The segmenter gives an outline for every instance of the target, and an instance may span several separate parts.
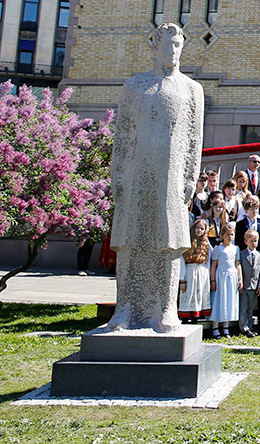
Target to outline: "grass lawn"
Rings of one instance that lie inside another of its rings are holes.
[[[64,331],[78,334],[96,327],[99,323],[96,317],[96,306],[72,306],[5,304],[0,312],[1,369],[0,388],[1,397],[0,412],[0,442],[4,444],[9,443],[61,443],[65,444],[76,443],[88,444],[141,443],[181,443],[185,444],[210,443],[228,444],[233,443],[260,443],[260,354],[227,349],[223,350],[223,370],[232,372],[243,371],[249,372],[249,377],[240,383],[220,406],[218,410],[193,410],[189,408],[127,407],[114,407],[18,406],[10,405],[10,401],[14,400],[26,393],[50,381],[53,362],[78,350],[81,340],[76,337],[29,337],[23,335],[35,331]],[[260,338],[248,339],[240,335],[229,339],[220,339],[219,343],[260,346]]]

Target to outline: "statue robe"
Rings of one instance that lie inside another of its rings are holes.
[[[203,93],[201,85],[178,72],[171,78],[158,77],[154,72],[148,72],[127,80],[122,92],[119,109],[112,161],[112,189],[115,200],[115,211],[113,221],[111,247],[117,251],[117,310],[107,325],[110,330],[151,328],[157,332],[172,332],[181,328],[177,313],[177,301],[180,261],[180,254],[190,247],[189,221],[187,203],[193,194],[200,169],[202,142],[203,108]]]
[[[178,71],[173,78],[158,76],[152,71],[129,78],[123,88],[120,101],[112,160],[112,189],[116,204],[113,222],[111,248],[118,250],[122,247],[148,246],[153,249],[169,249],[182,252],[190,247],[189,221],[187,203],[193,194],[200,169],[202,147],[203,115],[204,108],[203,91],[201,85]]]

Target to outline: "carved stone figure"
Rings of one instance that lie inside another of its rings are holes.
[[[152,71],[137,75],[127,80],[123,88],[120,100],[112,161],[112,189],[116,204],[113,223],[111,245],[117,252],[117,309],[107,328],[112,330],[150,328],[157,332],[169,333],[179,329],[180,323],[177,314],[177,302],[180,256],[190,245],[189,224],[187,204],[193,194],[200,170],[204,106],[203,91],[201,85],[179,71],[179,61],[184,41],[182,31],[176,24],[163,24],[156,29],[153,38],[154,62]]]

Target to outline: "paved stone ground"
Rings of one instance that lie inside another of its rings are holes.
[[[106,398],[72,397],[68,398],[64,397],[54,397],[50,396],[50,390],[51,382],[39,388],[17,400],[11,403],[12,405],[23,406],[31,406],[35,405],[50,406],[56,405],[75,406],[117,406],[138,407],[142,406],[169,407],[185,407],[198,408],[217,409],[219,405],[231,392],[237,384],[249,375],[246,373],[233,373],[223,372],[218,380],[207,389],[202,395],[197,398],[173,399],[157,399],[153,398],[149,399],[139,398]]]
[[[78,276],[75,270],[55,269],[31,268],[28,272],[21,273],[7,281],[8,288],[1,293],[0,300],[4,302],[29,303],[64,304],[91,304],[116,301],[116,280],[115,276],[106,274],[101,271],[97,270],[95,276]],[[0,276],[2,276],[7,272],[4,270],[0,270]]]

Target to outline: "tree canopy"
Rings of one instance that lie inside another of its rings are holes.
[[[113,138],[113,110],[108,110],[103,121],[95,123],[92,119],[79,120],[76,114],[68,111],[66,103],[73,91],[70,87],[65,90],[55,102],[49,88],[43,89],[43,97],[40,102],[32,93],[32,88],[25,85],[19,88],[18,95],[10,94],[13,86],[9,80],[0,86],[0,237],[5,235],[27,240],[29,247],[36,251],[46,245],[48,234],[58,232],[81,243],[90,236],[94,241],[101,240],[103,233],[109,230],[113,208],[110,187],[110,166]]]

